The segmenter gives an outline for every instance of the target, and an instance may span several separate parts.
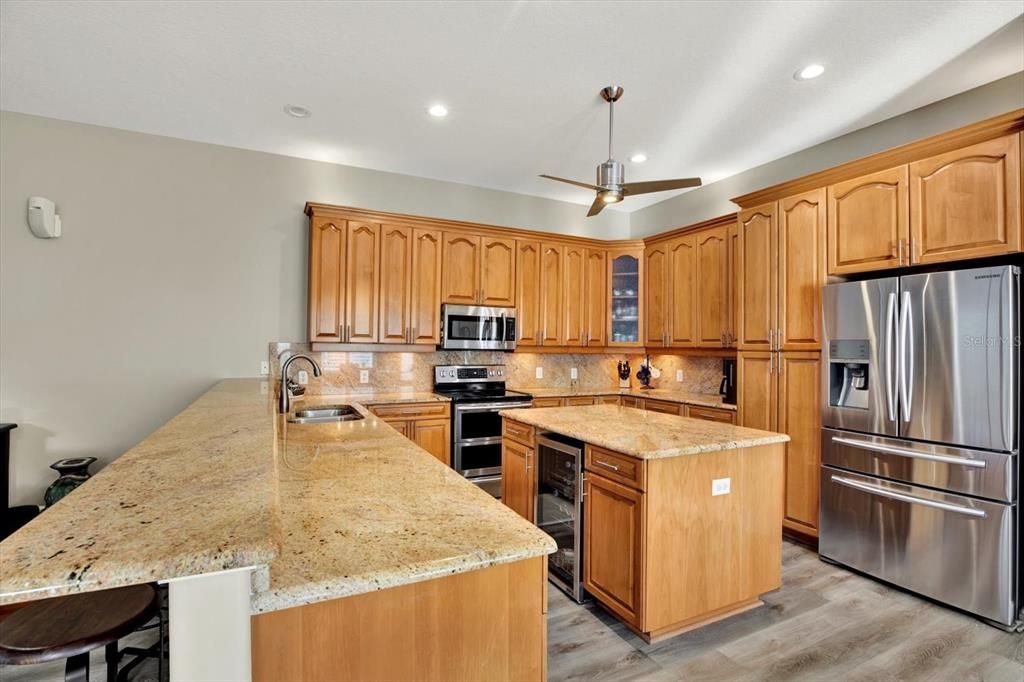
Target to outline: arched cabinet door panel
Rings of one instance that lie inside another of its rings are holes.
[[[832,185],[827,188],[828,260],[828,275],[839,275],[896,268],[909,264],[909,183],[907,166],[901,166]]]

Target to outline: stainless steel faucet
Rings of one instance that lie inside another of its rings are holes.
[[[306,360],[311,366],[315,377],[321,377],[321,369],[318,363],[314,359],[307,355],[299,353],[294,353],[281,363],[281,380],[279,400],[279,412],[286,415],[290,410],[290,405],[291,389],[289,385],[288,371],[293,361],[300,359]],[[282,354],[290,352],[286,350]]]

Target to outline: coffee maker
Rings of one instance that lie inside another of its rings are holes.
[[[737,396],[736,375],[736,359],[732,358],[723,359],[723,366],[722,370],[723,374],[719,389],[719,393],[723,398],[723,403],[731,405],[735,405]]]

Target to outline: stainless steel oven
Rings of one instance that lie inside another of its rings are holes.
[[[444,349],[465,350],[497,350],[510,351],[515,349],[516,333],[516,308],[443,304],[442,309],[442,327],[440,347]]]

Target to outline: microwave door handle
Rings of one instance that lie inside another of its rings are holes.
[[[886,316],[886,328],[885,333],[886,343],[884,363],[885,373],[885,388],[887,403],[888,417],[890,421],[897,421],[896,404],[896,392],[895,379],[893,371],[893,356],[896,351],[897,339],[896,310],[896,296],[895,292],[889,292],[888,297]]]

